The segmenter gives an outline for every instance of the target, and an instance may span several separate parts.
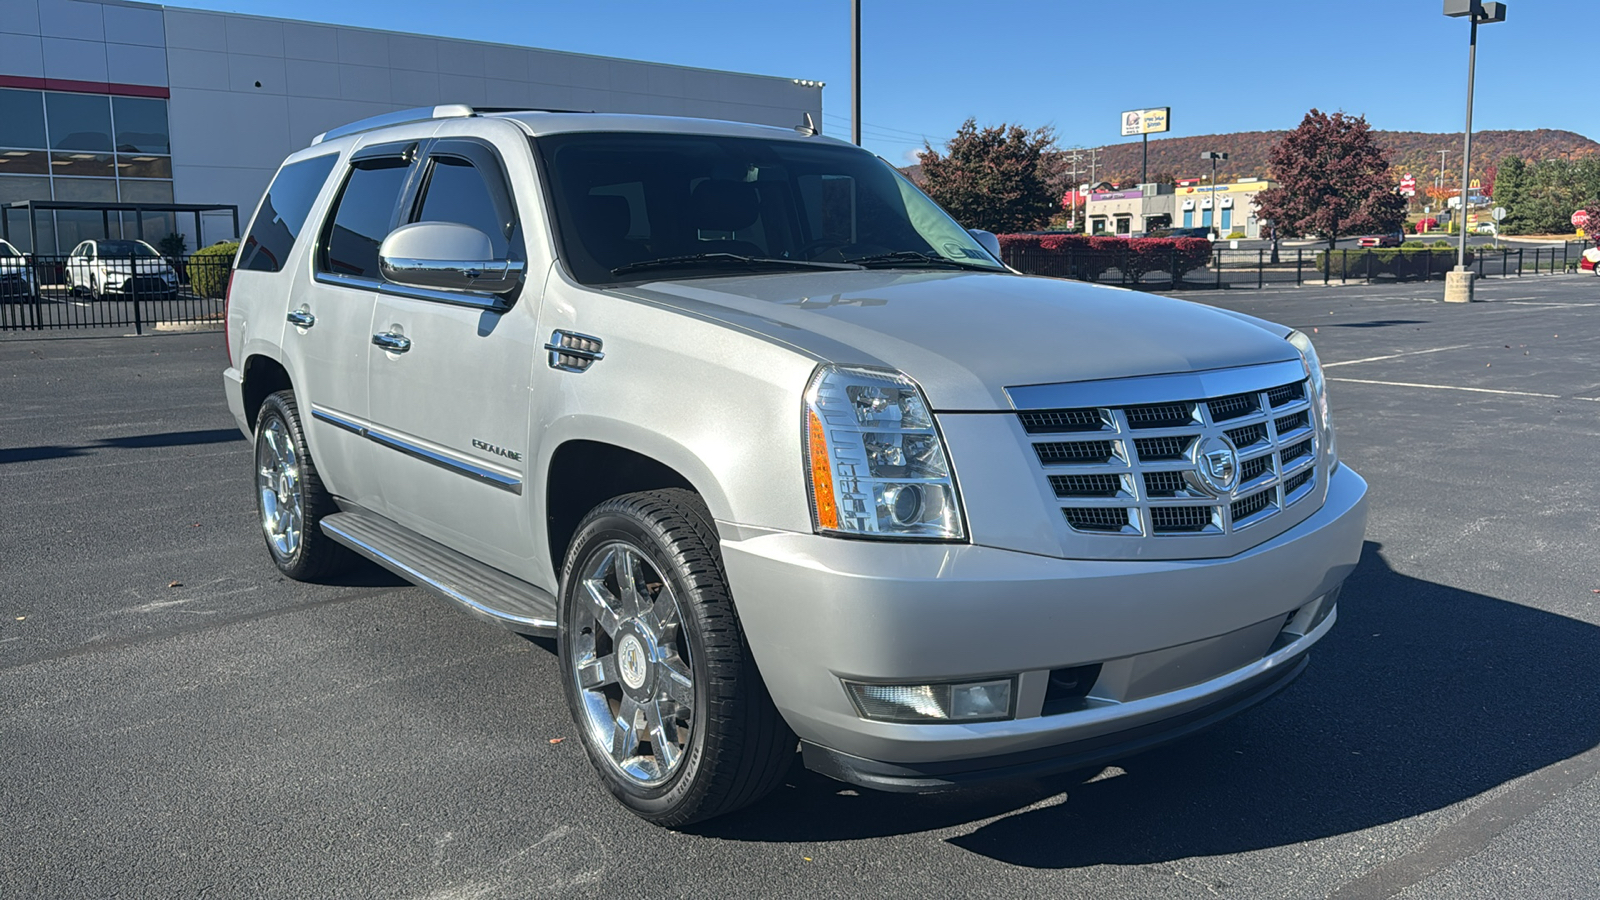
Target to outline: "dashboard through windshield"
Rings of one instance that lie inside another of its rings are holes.
[[[868,267],[972,269],[997,272],[1007,271],[972,236],[888,164],[862,150],[834,143],[666,133],[596,132],[544,136],[534,141],[552,188],[555,218],[562,254],[575,279],[593,285],[715,275]]]

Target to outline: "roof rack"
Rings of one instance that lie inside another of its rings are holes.
[[[366,118],[331,129],[314,137],[311,142],[311,146],[349,135],[391,126],[436,119],[470,117],[478,114],[472,107],[462,104],[449,104],[407,109]]]
[[[345,136],[391,126],[447,118],[458,118],[516,112],[542,112],[565,113],[594,112],[590,110],[575,110],[521,107],[473,107],[463,104],[446,104],[429,107],[421,107],[402,110],[366,118],[331,129],[314,137],[311,142],[312,146]]]

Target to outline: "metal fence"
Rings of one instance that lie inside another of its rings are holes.
[[[1014,245],[1004,249],[1003,257],[1007,264],[1024,273],[1081,280],[1147,290],[1246,289],[1311,284],[1379,283],[1442,280],[1458,263],[1456,248],[1393,248],[1334,250],[1310,248],[1280,249],[1275,255],[1270,248],[1248,249],[1214,248],[1209,258],[1196,259],[1175,250],[1165,254],[1136,253],[1126,250],[1044,249]],[[1469,265],[1480,278],[1553,274],[1574,271],[1588,242],[1569,242],[1556,247],[1469,247]]]
[[[178,324],[223,327],[225,293],[233,258],[221,254],[174,258],[99,259],[63,256],[0,257],[0,331],[124,328],[140,334],[163,325]]]

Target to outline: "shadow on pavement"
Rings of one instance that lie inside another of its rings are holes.
[[[243,441],[245,437],[235,428],[227,428],[139,435],[103,439],[79,446],[48,445],[0,450],[0,464],[67,458],[88,455],[99,449],[141,449],[182,446],[190,446]]]
[[[1353,328],[1378,328],[1405,325],[1413,325],[1428,324],[1427,320],[1398,320],[1376,320],[1364,322],[1342,323],[1331,323],[1322,327]]]
[[[700,825],[695,831],[732,840],[817,842],[905,834],[982,822],[974,831],[949,839],[957,846],[1010,864],[1041,868],[1151,863],[1288,845],[1403,820],[1462,801],[1600,744],[1600,719],[1592,715],[1600,688],[1600,627],[1494,598],[1397,574],[1370,541],[1341,598],[1339,623],[1314,651],[1308,672],[1280,696],[1199,736],[1126,760],[1115,777],[1035,782],[995,791],[906,796],[851,789],[799,768],[774,797],[745,812]]]

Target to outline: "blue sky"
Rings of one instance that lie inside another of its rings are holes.
[[[867,147],[901,165],[927,136],[937,147],[970,115],[983,124],[1053,125],[1065,146],[1119,143],[1118,112],[1131,108],[1171,106],[1174,136],[1292,127],[1311,106],[1366,115],[1377,129],[1458,132],[1463,125],[1467,24],[1442,16],[1440,0],[1233,0],[1205,4],[1186,0],[1016,0],[994,3],[863,0],[863,124]],[[781,3],[756,0],[501,2],[415,0],[176,0],[178,5],[492,41],[611,56],[824,81],[824,131],[848,139],[850,106],[849,1],[832,0]],[[1600,139],[1600,93],[1594,77],[1594,42],[1600,31],[1600,5],[1594,0],[1509,0],[1508,22],[1480,29],[1476,129],[1557,127]]]

